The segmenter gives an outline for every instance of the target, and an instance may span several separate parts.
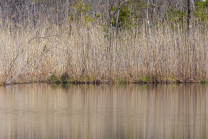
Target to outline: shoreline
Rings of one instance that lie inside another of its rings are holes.
[[[21,82],[5,83],[0,83],[0,86],[16,85],[27,84],[42,83],[51,84],[55,84],[57,85],[62,84],[66,84],[81,85],[85,84],[86,85],[104,85],[102,84],[110,85],[121,84],[119,85],[134,84],[141,84],[139,85],[148,84],[164,84],[162,85],[169,84],[205,84],[208,82],[206,81],[141,81],[143,80],[137,81],[131,81],[121,82],[113,80],[100,80],[86,81],[88,80],[84,81],[75,80],[73,81],[54,81],[56,82],[50,81],[41,81],[25,82]]]

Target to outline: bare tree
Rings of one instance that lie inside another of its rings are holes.
[[[152,16],[151,14],[152,20],[152,24],[153,28],[155,24],[155,18],[156,14],[155,16],[156,8],[156,0],[152,0]]]
[[[147,9],[146,9],[147,23],[148,25],[150,38],[152,38],[151,33],[150,23],[149,18],[149,0],[147,0]]]
[[[187,21],[188,25],[187,28],[188,36],[189,34],[190,29],[191,17],[191,0],[187,0],[188,4],[188,8]]]
[[[116,20],[115,31],[115,36],[117,36],[118,23],[120,11],[121,6],[129,0],[122,1],[120,0],[118,2],[118,7]]]

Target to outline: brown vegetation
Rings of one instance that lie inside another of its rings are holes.
[[[12,29],[12,25],[6,29],[2,29],[0,33],[0,82],[5,83],[44,81],[76,82],[89,81],[87,82],[98,81],[105,82],[110,81],[123,83],[130,82],[139,82],[143,81],[147,82],[151,81],[158,82],[168,81],[169,82],[185,82],[206,81],[208,68],[207,69],[208,56],[207,58],[208,34],[207,24],[193,24],[188,37],[184,29],[186,25],[182,25],[163,23],[158,23],[152,32],[151,39],[150,37],[147,24],[144,22],[137,26],[122,30],[116,37],[113,33],[114,28],[111,28],[106,32],[102,26],[94,22],[92,23],[83,21],[77,22],[71,21],[67,21],[61,26],[54,24],[50,26],[43,22],[37,29],[29,26],[27,28],[19,27],[19,29]]]

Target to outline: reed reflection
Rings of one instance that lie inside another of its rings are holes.
[[[208,138],[208,101],[208,86],[195,84],[189,85],[112,85],[114,86],[104,85],[95,86],[93,85],[59,85],[37,84],[31,85],[23,85],[0,87],[0,138],[16,139],[41,139],[74,138],[72,139],[80,138],[93,139],[104,138],[102,139],[111,138],[157,138],[161,139],[172,138]]]

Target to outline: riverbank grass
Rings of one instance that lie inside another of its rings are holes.
[[[146,22],[139,24],[134,27],[120,29],[115,37],[113,26],[107,29],[98,23],[78,23],[74,21],[67,21],[61,26],[54,24],[48,25],[44,23],[37,28],[21,26],[17,28],[11,26],[10,28],[2,28],[0,35],[0,82],[7,84],[26,82],[40,82],[63,83],[117,83],[121,84],[130,83],[148,83],[152,82],[156,83],[171,82],[207,82],[208,78],[208,64],[207,66],[208,57],[207,53],[208,49],[208,23],[200,24],[197,22],[193,24],[188,36],[186,32],[186,24],[181,25],[176,23],[173,27],[171,23],[158,23],[152,32],[151,37],[148,30]]]

